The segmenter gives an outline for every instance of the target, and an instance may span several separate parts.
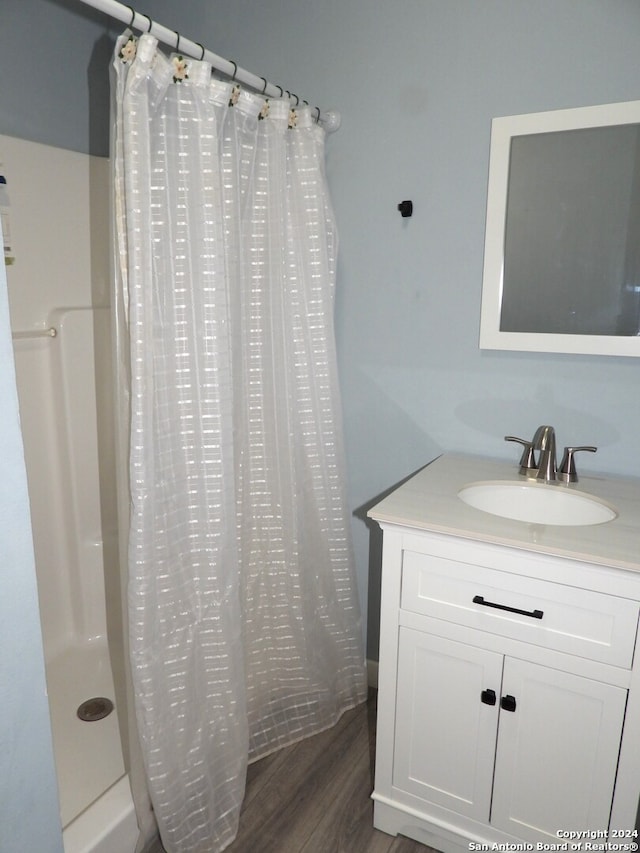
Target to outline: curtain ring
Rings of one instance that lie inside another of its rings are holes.
[[[261,94],[264,95],[266,91],[267,85],[268,85],[267,82],[266,78],[262,77],[259,79],[262,79],[264,81],[264,85]]]
[[[280,96],[278,97],[282,98],[284,93],[284,91],[282,87],[278,84],[274,84],[280,91]]]
[[[296,108],[298,107],[300,100],[299,102],[299,97],[294,93],[292,93],[292,97],[295,97],[296,101],[296,105],[295,103]]]
[[[316,106],[317,113],[316,120],[316,124],[320,123],[319,122],[321,112],[319,107]]]
[[[201,43],[196,43],[197,45],[201,47],[202,52],[200,60],[201,61],[203,60],[205,53],[205,49]]]
[[[233,60],[228,61],[234,65],[234,70],[232,78],[231,77],[232,82],[235,82],[238,67],[237,63]]]
[[[146,14],[145,13],[141,13],[145,18],[146,16],[149,22],[149,26],[147,32],[148,33],[150,33],[153,23],[152,19]]]
[[[174,31],[177,37],[176,50],[179,54],[180,52],[179,48],[180,40],[180,34],[176,31]]]
[[[127,5],[127,7],[131,12],[132,16],[127,28],[131,29],[136,16],[136,12],[135,11],[132,7]]]

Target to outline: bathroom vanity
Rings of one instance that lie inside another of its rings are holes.
[[[377,743],[374,800],[374,826],[388,833],[405,835],[442,851],[467,851],[483,844],[525,844],[517,849],[558,849],[573,838],[594,843],[636,844],[636,814],[640,793],[640,664],[635,653],[640,602],[640,481],[583,475],[577,484],[540,485],[540,489],[575,494],[612,509],[616,516],[608,522],[562,523],[562,514],[545,524],[510,519],[467,505],[458,494],[469,484],[539,488],[518,475],[518,465],[466,456],[446,455],[429,464],[369,512],[383,529],[383,553]]]

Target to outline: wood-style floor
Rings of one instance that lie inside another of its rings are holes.
[[[373,786],[375,736],[376,694],[372,691],[368,702],[346,713],[333,728],[262,759],[249,767],[245,797],[237,838],[227,849],[228,853],[434,853],[431,848],[400,836],[392,837],[373,828],[373,806],[370,796]]]

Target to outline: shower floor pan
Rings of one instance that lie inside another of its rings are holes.
[[[53,739],[58,781],[61,817],[64,828],[125,775],[117,714],[115,710],[103,718],[89,722],[78,719],[77,708],[92,697],[103,697],[115,702],[113,680],[106,642],[96,640],[84,645],[67,649],[46,664],[46,671]]]

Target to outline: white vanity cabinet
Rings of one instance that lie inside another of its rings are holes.
[[[376,827],[392,834],[401,833],[443,851],[468,851],[471,844],[498,844],[562,845],[566,832],[588,832],[587,838],[632,843],[640,785],[640,673],[635,654],[640,598],[640,573],[540,551],[541,526],[507,522],[507,544],[498,544],[497,529],[483,528],[485,512],[460,510],[461,534],[436,514],[434,522],[419,494],[430,487],[428,468],[370,512],[383,529],[382,599],[374,817]],[[522,545],[513,546],[522,527]]]
[[[393,786],[463,814],[530,841],[558,842],[557,828],[572,827],[596,829],[608,826],[626,697],[624,689],[437,637],[433,634],[401,628],[399,641]]]

